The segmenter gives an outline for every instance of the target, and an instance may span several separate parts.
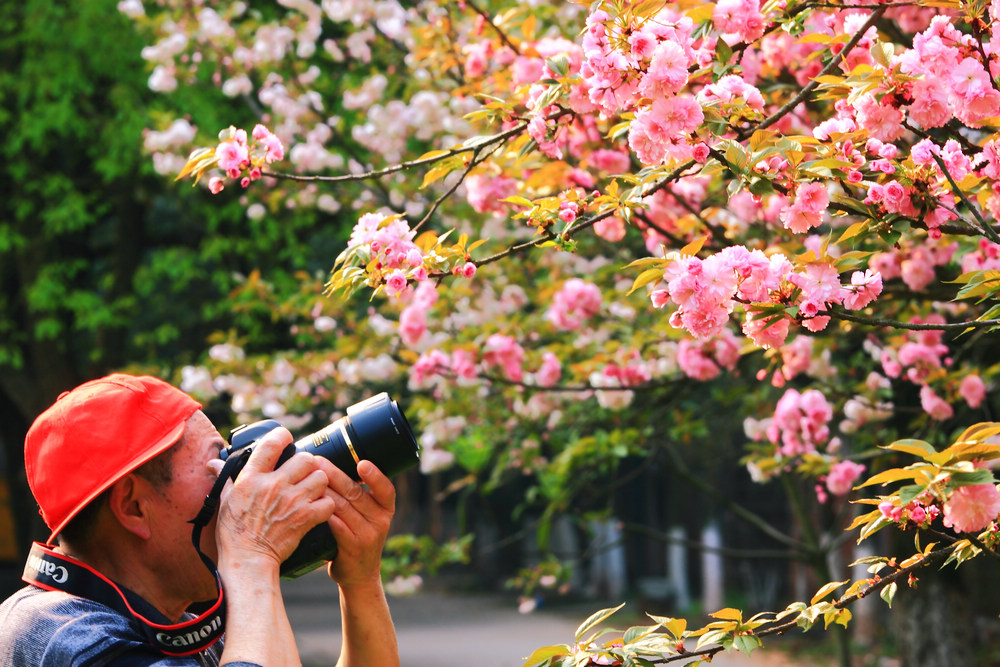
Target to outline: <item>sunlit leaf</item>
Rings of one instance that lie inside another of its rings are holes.
[[[849,582],[846,580],[844,581],[834,582],[830,582],[821,587],[811,599],[810,604],[815,604],[826,597],[838,588]]]
[[[734,608],[725,608],[710,614],[711,617],[723,620],[729,620],[742,621],[742,611]]]
[[[593,614],[580,625],[576,630],[575,637],[578,641],[588,632],[602,623],[615,613],[624,607],[626,603],[622,603],[616,607],[603,609]]]

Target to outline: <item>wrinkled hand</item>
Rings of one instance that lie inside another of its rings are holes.
[[[381,554],[395,509],[395,489],[391,481],[369,461],[361,461],[356,467],[364,485],[355,481],[323,458],[321,464],[328,475],[330,488],[334,495],[335,508],[328,522],[338,543],[338,556],[329,565],[328,572],[341,586],[364,585],[380,580]]]
[[[241,559],[263,557],[280,565],[294,550],[309,529],[330,518],[340,498],[329,489],[329,474],[318,462],[326,460],[307,453],[297,453],[275,470],[275,466],[284,448],[294,440],[286,428],[278,428],[268,433],[257,442],[252,453],[235,481],[227,484],[221,496],[216,535],[220,556],[238,554]]]

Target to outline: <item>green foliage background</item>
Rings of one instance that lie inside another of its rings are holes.
[[[155,95],[147,85],[149,70],[141,55],[144,42],[132,23],[116,9],[117,0],[34,0],[28,3],[5,0],[0,11],[0,121],[4,157],[0,164],[0,436],[4,453],[3,466],[12,489],[19,548],[41,533],[24,479],[21,446],[29,422],[66,388],[109,371],[130,366],[174,368],[205,351],[210,333],[239,326],[262,349],[290,343],[287,327],[275,326],[275,312],[229,295],[256,270],[267,276],[270,295],[279,303],[302,289],[302,280],[331,264],[322,254],[344,240],[334,217],[277,210],[255,221],[247,220],[238,189],[210,199],[205,190],[174,183],[156,173],[142,149],[144,129],[172,117],[170,96]],[[199,95],[183,94],[183,104],[198,122],[215,129],[223,123],[249,121],[249,110],[206,84]]]

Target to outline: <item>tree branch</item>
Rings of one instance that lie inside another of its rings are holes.
[[[948,331],[994,327],[1000,325],[1000,320],[996,319],[986,320],[978,320],[950,323],[916,323],[880,318],[868,317],[853,315],[843,312],[829,310],[822,313],[833,318],[874,326],[882,326],[900,329],[919,331],[939,330]]]
[[[743,140],[753,132],[773,125],[790,112],[811,94],[819,84],[817,79],[830,73],[839,65],[862,38],[867,31],[888,9],[888,5],[878,5],[874,10],[872,14],[847,43],[842,50],[838,52],[816,77],[800,90],[798,94],[781,107],[778,111],[762,121],[754,129],[742,132],[739,139]]]
[[[465,0],[465,4],[469,7],[484,20],[487,25],[495,32],[504,44],[514,51],[515,54],[520,55],[521,53],[517,46],[511,41],[504,31],[497,26],[489,15],[474,2],[471,0]]]
[[[691,473],[686,464],[672,445],[665,441],[662,446],[671,458],[675,471],[681,476],[704,493],[714,498],[722,503],[735,514],[749,523],[765,534],[782,544],[786,545],[797,551],[807,552],[806,546],[793,538],[779,531],[765,520],[721,493],[718,489]]]
[[[971,204],[965,194],[952,177],[941,157],[932,151],[931,154],[948,181],[953,191],[965,204],[979,224],[979,229],[988,239],[994,243],[1000,243],[1000,237],[994,229],[986,221],[982,216],[977,208]]]
[[[956,550],[956,545],[952,545],[946,548],[936,551],[920,559],[914,563],[887,576],[878,578],[869,585],[853,595],[839,599],[832,607],[838,609],[843,609],[861,599],[881,590],[891,584],[917,570],[944,560]],[[676,655],[650,662],[658,664],[662,664],[684,660],[689,660],[698,656],[711,657],[725,650],[722,645],[695,651],[685,651]],[[796,618],[789,621],[782,622],[754,633],[757,638],[780,635],[800,627]]]
[[[407,161],[381,169],[357,174],[346,174],[335,176],[301,175],[267,170],[263,171],[261,175],[279,179],[296,181],[336,183],[377,179],[412,168],[432,164],[454,156],[466,153],[477,153],[487,146],[502,143],[527,129],[527,122],[522,122],[511,128],[491,136],[475,146],[460,146],[429,157]]]

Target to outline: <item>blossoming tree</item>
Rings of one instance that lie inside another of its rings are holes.
[[[682,461],[685,443],[726,428],[707,414],[735,382],[745,389],[724,399],[743,421],[746,467],[756,480],[784,479],[799,520],[794,546],[822,563],[825,531],[850,530],[860,542],[888,527],[920,535],[915,550],[869,557],[870,578],[824,583],[809,601],[753,616],[722,608],[704,628],[664,616],[610,637],[599,630],[615,610],[600,611],[582,625],[574,643],[538,649],[527,665],[642,664],[697,661],[734,647],[749,653],[767,636],[818,623],[848,626],[852,602],[871,594],[887,600],[922,567],[995,553],[1000,497],[989,463],[1000,456],[987,388],[995,382],[1000,250],[996,219],[1000,211],[1000,2],[971,1],[879,2],[606,0],[590,3],[489,1],[285,0],[268,9],[197,2],[123,0],[118,7],[152,36],[150,86],[165,93],[211,83],[233,100],[233,128],[195,128],[186,119],[151,131],[147,141],[162,172],[195,181],[222,198],[237,189],[254,217],[308,206],[354,225],[325,283],[329,295],[372,303],[362,321],[319,301],[289,312],[301,344],[250,382],[234,373],[247,365],[234,346],[215,347],[209,367],[185,370],[192,390],[228,391],[238,412],[262,411],[299,424],[361,396],[363,383],[406,383],[422,440],[424,468],[458,470],[446,492],[530,480],[524,497],[550,519],[580,503],[628,457]],[[846,508],[851,517],[816,528],[807,503]]]

